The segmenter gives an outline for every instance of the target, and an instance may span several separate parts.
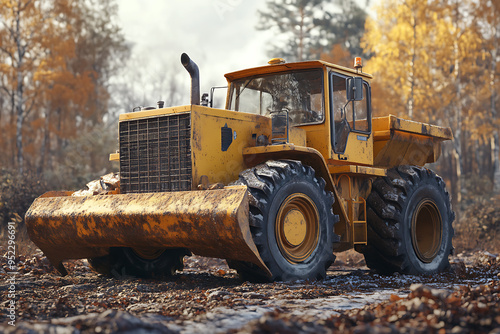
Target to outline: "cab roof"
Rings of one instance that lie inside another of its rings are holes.
[[[255,76],[256,75],[269,74],[294,70],[298,70],[318,68],[330,68],[337,72],[349,75],[358,76],[368,79],[372,79],[374,77],[370,74],[366,73],[349,68],[334,64],[319,60],[309,61],[286,63],[272,65],[268,65],[246,69],[241,70],[224,74],[228,81],[232,81],[243,78]]]

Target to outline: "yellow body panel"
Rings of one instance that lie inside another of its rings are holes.
[[[337,164],[352,164],[373,165],[373,140],[372,136],[353,132],[350,132],[348,136],[346,147],[344,153],[339,154],[332,152],[331,158],[330,162]]]
[[[324,124],[305,126],[301,127],[306,130],[307,142],[306,140],[307,145],[305,146],[313,148],[319,152],[320,152],[323,157],[329,157],[331,154],[331,145],[329,141],[324,138],[330,138],[330,128],[324,125],[329,123],[324,123]]]
[[[171,107],[158,109],[146,110],[122,114],[119,117],[119,121],[137,119],[150,117],[159,116],[167,114],[180,113],[190,112],[192,107],[191,105],[183,105],[185,106]]]
[[[358,174],[376,176],[387,176],[387,170],[382,168],[376,168],[363,166],[353,165],[346,165],[342,166],[332,165],[328,165],[330,174],[335,174],[354,174],[352,175]]]
[[[289,130],[289,142],[294,144],[294,145],[306,147],[307,145],[307,134],[306,130],[303,129],[298,127],[291,127]]]
[[[119,161],[119,153],[111,153],[109,157],[109,161]]]
[[[220,110],[197,106],[192,106],[192,145],[193,177],[193,184],[196,185],[200,183],[200,178],[204,175],[208,176],[209,183],[222,183],[227,185],[231,182],[236,181],[240,172],[246,168],[243,158],[243,152],[246,147],[250,147],[255,145],[255,139],[260,135],[271,136],[271,119],[263,116],[226,110]],[[221,130],[224,126],[231,130],[232,136],[232,141],[226,151],[221,150]]]

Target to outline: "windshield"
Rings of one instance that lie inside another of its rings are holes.
[[[237,80],[231,83],[230,101],[229,106],[230,110],[238,111],[262,115],[269,115],[274,112],[287,111],[292,125],[316,123],[322,122],[324,118],[323,89],[323,71],[319,69],[281,73]]]

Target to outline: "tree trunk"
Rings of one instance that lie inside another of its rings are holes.
[[[23,96],[23,79],[22,74],[20,69],[18,69],[18,78],[17,91],[16,93],[17,97],[16,102],[17,106],[16,107],[17,111],[16,130],[16,135],[17,157],[17,164],[20,175],[23,173],[24,162],[23,141],[23,132],[22,134],[24,119]]]
[[[499,135],[496,131],[491,139],[492,164],[493,168],[493,191],[498,194],[500,193],[500,160],[499,162],[500,148]]]
[[[455,131],[454,146],[454,150],[453,154],[455,159],[455,173],[457,178],[456,183],[456,194],[457,202],[460,203],[462,199],[462,169],[463,171],[462,164],[462,155],[461,134],[461,130],[459,126],[457,126],[457,130]],[[457,111],[457,115],[461,112]],[[459,116],[456,117],[459,118]],[[458,120],[457,123],[458,125]]]
[[[16,28],[15,33],[16,37],[17,59],[16,69],[17,79],[16,96],[15,100],[16,106],[16,136],[17,158],[17,165],[18,171],[22,174],[24,170],[23,134],[23,126],[25,117],[24,102],[24,88],[23,63],[26,49],[26,45],[22,45],[21,18],[21,4],[19,1],[16,16]]]
[[[454,41],[453,47],[455,90],[456,97],[455,98],[455,127],[456,125],[454,143],[454,156],[456,160],[457,192],[457,201],[459,204],[462,200],[462,193],[464,189],[462,189],[463,158],[462,145],[462,110],[463,108],[461,80],[461,64],[458,40],[461,33],[458,33]],[[459,24],[460,20],[458,7],[460,3],[456,2],[454,24],[456,33],[460,31]]]
[[[39,165],[37,169],[37,175],[42,175],[45,169],[47,155],[50,148],[50,131],[49,122],[50,120],[49,115],[49,111],[47,111],[45,115],[44,126],[44,130],[43,128],[44,133],[43,138],[42,145],[40,149],[40,161]]]
[[[410,84],[410,95],[408,99],[408,106],[407,104],[408,112],[408,116],[411,121],[413,118],[414,103],[415,85],[415,71],[416,51],[417,29],[416,30],[417,25],[415,15],[416,14],[412,11],[411,23],[413,31],[413,36],[411,48],[412,56],[410,66],[409,80]]]
[[[491,109],[491,120],[494,125],[498,117],[496,107],[496,98],[497,100],[496,91],[496,73],[498,50],[499,48],[500,30],[498,26],[494,26],[494,46],[491,54],[492,58],[490,73]],[[493,135],[491,139],[491,151],[492,157],[491,161],[493,169],[493,191],[496,193],[500,193],[500,165],[499,156],[500,150],[499,135],[498,130],[493,129]]]

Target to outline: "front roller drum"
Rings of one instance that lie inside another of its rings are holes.
[[[251,262],[270,276],[270,272],[260,257],[251,235],[248,222],[249,216],[247,186],[233,186],[218,190],[160,193],[105,195],[82,197],[63,196],[49,197],[50,194],[36,199],[26,214],[26,223],[31,240],[43,251],[51,262],[62,274],[66,274],[62,261],[67,259],[90,258],[100,258],[110,255],[110,248],[134,248],[139,255],[150,254],[156,250],[169,249],[189,249],[192,253],[203,256],[223,258]]]

